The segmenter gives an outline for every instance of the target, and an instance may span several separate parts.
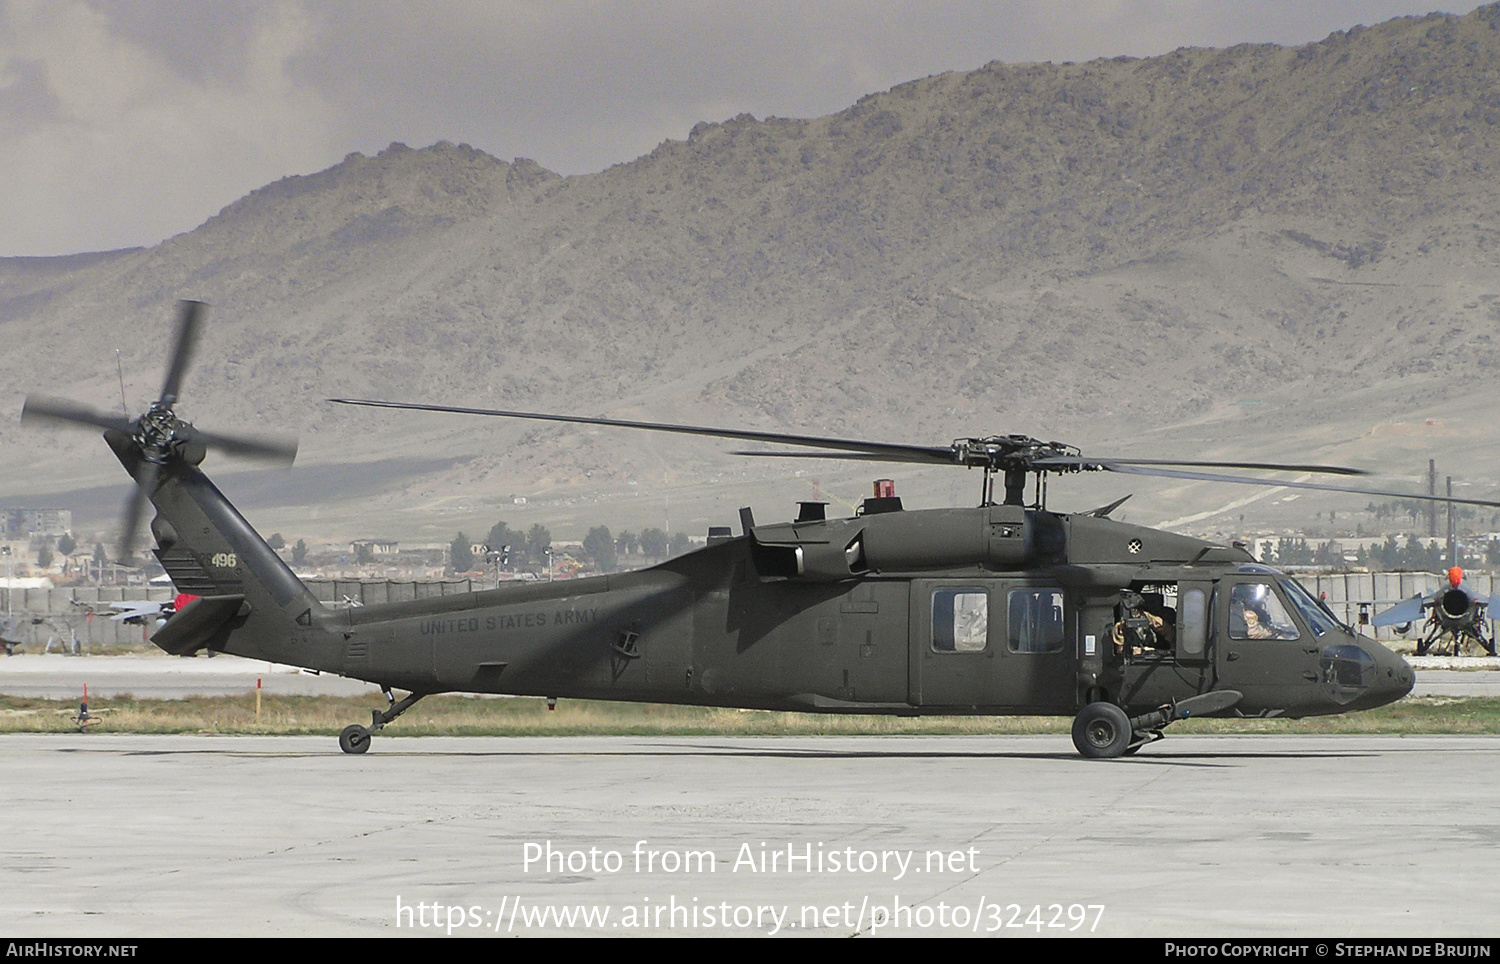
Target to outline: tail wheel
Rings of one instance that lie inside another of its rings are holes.
[[[1072,729],[1073,742],[1081,755],[1092,759],[1115,758],[1126,753],[1130,747],[1133,734],[1129,719],[1121,708],[1111,703],[1097,702],[1089,704],[1076,716]]]
[[[371,733],[362,726],[356,724],[346,727],[339,736],[339,747],[345,754],[358,754],[366,752],[369,748],[371,740]]]

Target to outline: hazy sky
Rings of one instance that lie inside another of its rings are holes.
[[[1226,46],[1242,42],[1305,43],[1352,25],[1429,12],[1439,0],[841,0],[660,0],[656,2],[591,2],[564,0],[0,0],[0,256],[54,254],[151,244],[192,228],[246,192],[286,175],[323,170],[353,150],[372,154],[396,140],[418,148],[442,139],[467,143],[502,158],[529,157],[562,174],[591,172],[645,154],[665,138],[681,139],[700,120],[718,121],[739,114],[817,117],[909,79],[990,62],[1063,61],[1122,55],[1148,56],[1183,46]],[[1440,9],[1465,14],[1478,3],[1450,0]]]

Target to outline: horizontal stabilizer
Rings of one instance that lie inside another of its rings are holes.
[[[205,648],[224,624],[239,614],[245,602],[244,594],[199,597],[168,619],[161,629],[151,637],[151,641],[165,651],[178,656]]]

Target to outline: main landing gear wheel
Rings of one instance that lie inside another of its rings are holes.
[[[339,747],[345,754],[358,754],[366,752],[369,748],[371,741],[371,733],[364,727],[356,724],[346,727],[339,736]]]
[[[1133,733],[1129,718],[1121,708],[1111,703],[1097,702],[1086,705],[1076,716],[1072,729],[1072,736],[1076,749],[1085,757],[1094,759],[1115,758],[1123,755],[1130,749]]]

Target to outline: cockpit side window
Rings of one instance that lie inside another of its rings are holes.
[[[1321,637],[1330,630],[1340,628],[1341,625],[1324,604],[1313,597],[1308,590],[1294,579],[1286,578],[1281,581],[1282,587],[1315,635]]]
[[[1254,639],[1277,640],[1295,640],[1300,638],[1300,633],[1273,587],[1266,583],[1240,583],[1231,589],[1229,613],[1229,638],[1237,640]]]

